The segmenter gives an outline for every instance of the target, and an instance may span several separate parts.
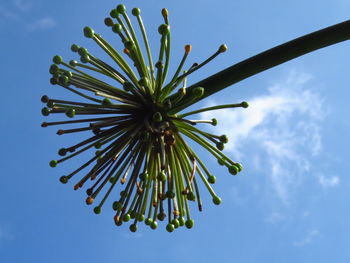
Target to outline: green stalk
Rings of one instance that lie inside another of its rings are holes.
[[[300,37],[268,50],[229,67],[205,79],[198,82],[187,88],[187,92],[182,101],[184,105],[191,100],[192,90],[197,87],[204,87],[204,95],[196,100],[197,102],[215,93],[256,74],[308,53],[340,42],[350,39],[350,20],[346,21]],[[182,110],[186,106],[179,106],[178,111]],[[174,99],[176,95],[172,95],[169,99]]]

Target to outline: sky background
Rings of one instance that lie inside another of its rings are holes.
[[[220,123],[210,132],[229,135],[230,141],[224,152],[244,165],[244,170],[239,176],[233,177],[204,152],[199,153],[217,178],[215,189],[224,202],[219,206],[213,205],[209,194],[202,188],[204,212],[193,212],[195,227],[190,230],[183,228],[169,234],[162,223],[155,232],[141,224],[137,233],[131,233],[126,226],[118,228],[114,226],[111,205],[108,201],[101,215],[96,215],[85,204],[85,193],[72,191],[72,184],[62,185],[57,180],[83,160],[77,159],[53,169],[48,166],[49,161],[56,158],[58,149],[77,141],[77,136],[56,136],[56,127],[43,129],[39,124],[46,119],[40,115],[42,95],[67,98],[71,95],[50,85],[48,69],[53,55],[60,54],[68,61],[77,57],[70,50],[70,44],[77,43],[102,54],[91,40],[84,38],[82,28],[88,24],[118,47],[114,34],[103,24],[103,20],[119,2],[86,0],[82,1],[0,0],[0,65],[2,109],[0,114],[1,120],[0,197],[2,201],[0,212],[0,261],[4,263],[13,262],[151,262],[333,262],[349,262],[350,258],[350,185],[349,172],[350,140],[349,95],[350,41],[320,50],[274,68],[239,83],[197,104],[196,108],[209,105],[249,101],[249,109],[224,110],[198,116],[204,118],[216,117]],[[333,24],[349,19],[350,2],[346,0],[302,0],[284,1],[276,0],[217,1],[150,0],[146,1],[123,1],[127,8],[140,7],[155,54],[159,44],[158,25],[163,22],[159,11],[164,7],[169,9],[172,34],[172,69],[178,65],[185,44],[192,44],[193,48],[187,65],[203,60],[216,51],[220,44],[227,43],[229,50],[189,78],[187,83],[193,83],[244,59],[286,41]]]

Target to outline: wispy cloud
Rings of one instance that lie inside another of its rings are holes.
[[[322,141],[320,129],[320,124],[327,112],[324,108],[322,100],[319,95],[306,86],[312,78],[310,74],[291,72],[286,80],[267,89],[269,94],[248,99],[250,107],[246,109],[229,109],[221,110],[219,114],[209,112],[203,113],[201,117],[205,119],[216,117],[219,122],[218,128],[231,139],[225,148],[233,152],[237,159],[243,158],[247,152],[245,149],[249,148],[249,154],[257,165],[256,169],[268,176],[269,181],[278,197],[287,204],[289,200],[289,194],[300,182],[304,173],[309,171],[310,167],[309,157],[318,155],[322,149]],[[216,104],[213,100],[210,105]]]
[[[304,238],[299,241],[295,241],[293,244],[294,246],[301,247],[311,243],[316,237],[320,234],[318,230],[313,230],[308,233],[307,234]]]
[[[338,185],[339,183],[339,177],[335,176],[327,176],[321,175],[319,176],[318,177],[318,181],[322,187],[327,188],[334,187]]]
[[[0,6],[0,18],[11,20],[15,20],[19,19],[19,15],[15,12],[9,9],[2,6]]]
[[[265,218],[265,222],[272,224],[274,224],[278,223],[287,219],[284,215],[278,212],[274,212],[269,215],[269,216]]]
[[[23,12],[27,12],[28,11],[33,7],[33,3],[28,1],[18,0],[14,0],[14,4],[16,8]]]
[[[27,29],[31,32],[39,30],[44,30],[49,29],[55,27],[56,23],[54,19],[51,17],[47,16],[37,20],[34,22],[28,25]]]

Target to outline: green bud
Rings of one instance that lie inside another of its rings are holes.
[[[78,51],[80,47],[78,45],[74,44],[72,44],[71,47],[71,51],[74,52],[78,52]]]
[[[84,26],[83,32],[85,37],[89,38],[93,38],[94,36],[94,30],[91,28],[86,26],[85,28]]]
[[[53,168],[57,166],[57,161],[55,160],[51,160],[49,164],[51,168],[52,166]]]
[[[126,213],[128,214],[124,214],[123,219],[124,222],[128,222],[131,218],[130,214]]]
[[[60,68],[59,67],[58,65],[54,64],[53,63],[50,67],[49,72],[52,74],[54,74],[58,72]]]
[[[179,224],[180,226],[184,226],[185,225],[185,221],[184,217],[180,217],[178,218]]]
[[[235,165],[238,169],[238,172],[241,172],[243,170],[243,166],[239,163],[235,163]]]
[[[64,86],[67,86],[69,83],[69,78],[67,76],[61,75],[59,78],[59,83]]]
[[[210,184],[214,184],[216,181],[216,177],[212,175],[208,176],[208,179],[207,179]]]
[[[112,27],[112,31],[116,33],[121,33],[122,29],[122,26],[119,24],[114,24]]]
[[[63,61],[62,57],[58,55],[57,55],[53,57],[53,63],[57,64],[61,64]]]
[[[66,116],[70,118],[73,118],[75,115],[75,110],[73,109],[68,109],[66,112]]]
[[[159,26],[158,29],[159,34],[163,35],[164,36],[170,33],[170,26],[166,24],[163,24]]]
[[[50,109],[46,108],[48,107],[43,107],[45,108],[42,108],[41,112],[43,116],[48,116],[50,113]]]
[[[129,228],[131,232],[136,232],[137,230],[137,225],[135,224],[131,224]]]
[[[195,194],[191,191],[189,191],[187,195],[187,199],[191,201],[195,201],[196,199],[196,198]]]
[[[146,218],[145,221],[146,226],[147,225],[151,225],[152,221],[153,222],[151,218]]]
[[[137,216],[139,217],[136,219],[140,222],[144,221],[145,217],[143,214],[141,214]]]
[[[79,52],[77,53],[81,56],[88,54],[88,50],[86,48],[80,47],[77,52]]]
[[[120,3],[117,7],[117,11],[121,14],[125,13],[126,12],[126,8],[125,5],[121,4]]]
[[[173,224],[167,224],[166,229],[168,232],[173,232],[175,228]]]
[[[166,215],[166,213],[165,212],[161,212],[157,215],[157,219],[161,221],[163,221],[165,219]]]
[[[110,16],[113,18],[117,18],[119,15],[119,13],[117,9],[112,9],[110,13]]]
[[[57,85],[59,81],[58,78],[50,78],[50,83],[53,85]]]
[[[217,119],[213,118],[212,121],[212,125],[215,126],[216,126],[218,122],[217,123]]]
[[[217,205],[221,204],[222,201],[220,197],[216,196],[214,196],[212,200],[215,205]]]
[[[174,225],[175,229],[179,227],[180,225],[179,220],[175,218],[175,219],[172,220],[172,224]]]
[[[224,44],[220,46],[218,50],[221,54],[222,53],[226,51],[227,51],[228,47]]]
[[[41,98],[41,102],[46,103],[49,101],[49,97],[47,95],[43,95]]]
[[[93,210],[95,214],[100,214],[101,212],[101,207],[97,206],[93,209]]]
[[[132,10],[132,14],[135,16],[139,16],[141,12],[142,11],[138,8],[133,8]]]
[[[239,170],[237,166],[235,165],[233,165],[228,168],[229,172],[233,175],[236,175],[237,174]]]
[[[241,103],[241,104],[243,108],[245,108],[249,107],[249,106],[248,102],[244,101]]]
[[[124,44],[125,48],[129,50],[133,50],[135,47],[135,45],[133,41],[125,41]]]
[[[132,210],[130,214],[130,218],[133,219],[135,219],[137,214],[136,211]]]
[[[82,63],[89,63],[90,61],[90,56],[87,54],[83,54],[85,55],[82,55],[80,59]]]
[[[158,226],[158,225],[156,221],[153,221],[150,223],[151,229],[155,230]]]
[[[69,79],[73,77],[73,73],[70,71],[65,71],[64,74],[64,76],[68,77]]]
[[[189,229],[191,229],[194,225],[194,221],[192,219],[188,219],[187,221],[186,219],[185,226]]]
[[[220,139],[221,142],[226,144],[227,142],[228,144],[228,139],[227,135],[221,135],[219,139]]]

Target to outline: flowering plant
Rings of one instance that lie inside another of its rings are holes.
[[[70,173],[59,178],[64,185],[74,179],[74,190],[81,188],[91,180],[91,185],[86,189],[87,196],[86,203],[91,206],[104,190],[103,196],[93,210],[97,214],[101,213],[102,207],[109,196],[114,200],[112,206],[115,211],[114,223],[119,226],[131,220],[130,229],[134,233],[137,229],[137,223],[143,221],[153,229],[157,228],[158,222],[167,219],[166,229],[170,232],[181,226],[192,228],[194,224],[190,214],[190,203],[196,201],[199,211],[203,210],[200,194],[201,182],[211,195],[214,204],[218,205],[222,202],[211,186],[216,180],[194,150],[188,144],[186,140],[190,139],[212,154],[221,166],[225,166],[231,174],[235,175],[242,170],[242,165],[233,161],[222,152],[228,136],[211,134],[198,127],[204,124],[217,125],[216,119],[206,120],[188,119],[191,115],[207,111],[237,107],[248,108],[247,102],[214,106],[186,112],[187,108],[202,99],[220,90],[257,73],[316,49],[348,39],[350,35],[350,25],[348,21],[289,42],[253,57],[188,87],[186,78],[219,55],[227,50],[226,45],[221,45],[215,53],[201,63],[196,63],[184,70],[186,60],[191,50],[191,45],[185,45],[183,56],[175,73],[167,81],[171,49],[171,36],[167,9],[161,10],[165,22],[157,28],[160,35],[160,47],[157,58],[154,63],[145,28],[138,8],[132,9],[132,14],[136,19],[140,30],[141,40],[137,35],[124,6],[119,4],[104,21],[120,38],[123,48],[123,55],[111,46],[104,38],[89,27],[84,27],[84,35],[94,41],[112,59],[113,65],[103,61],[83,47],[73,44],[70,49],[80,56],[80,62],[72,60],[68,63],[63,60],[61,56],[54,56],[50,71],[52,77],[50,82],[78,95],[84,101],[70,101],[50,98],[44,94],[40,100],[47,105],[41,110],[44,116],[57,113],[63,113],[70,118],[87,115],[91,117],[65,121],[43,122],[42,127],[66,124],[83,124],[79,127],[57,130],[58,135],[80,132],[91,132],[90,136],[75,145],[59,149],[58,153],[62,158],[50,161],[50,166],[54,167],[88,150],[97,149],[91,159]],[[109,77],[110,83],[100,80],[98,76]],[[119,195],[114,195],[113,189],[119,189]],[[81,178],[75,177],[86,168]]]

